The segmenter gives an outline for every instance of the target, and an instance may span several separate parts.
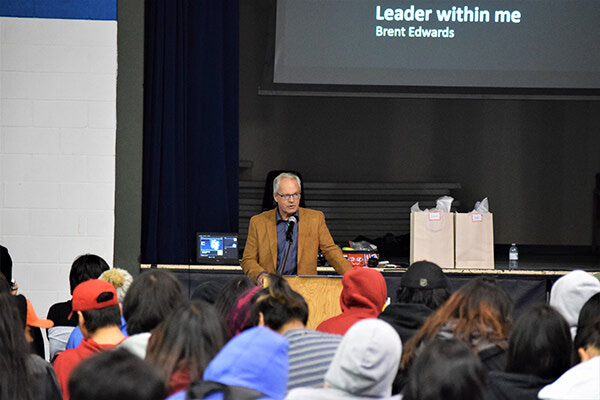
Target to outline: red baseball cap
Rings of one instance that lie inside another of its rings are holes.
[[[29,299],[26,299],[27,309],[26,321],[26,325],[34,327],[44,328],[47,329],[53,327],[54,325],[53,321],[46,319],[42,319],[38,318],[35,312],[32,304]]]
[[[113,285],[103,280],[96,279],[92,279],[81,283],[76,287],[73,293],[72,304],[72,311],[86,311],[99,309],[118,304],[118,299],[116,291]],[[113,294],[109,299],[102,301],[98,299],[101,294],[107,292]]]

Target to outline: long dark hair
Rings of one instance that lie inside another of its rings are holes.
[[[446,324],[452,323],[454,337],[472,346],[474,338],[483,339],[499,344],[505,342],[510,332],[511,324],[512,301],[508,294],[493,280],[485,277],[479,277],[469,281],[449,298],[424,324],[408,342],[404,350],[401,367],[406,368],[410,365],[416,353],[417,348],[422,344],[432,340]]]
[[[0,271],[0,293],[11,293],[11,288],[9,283],[6,277]]]
[[[428,343],[416,359],[410,371],[406,385],[403,390],[403,400],[485,400],[485,393],[486,371],[481,361],[463,341],[453,338],[447,339],[437,338]]]
[[[213,306],[201,300],[197,300],[183,305],[178,308],[160,325],[154,330],[148,344],[146,360],[155,366],[164,380],[168,383],[171,376],[175,371],[184,368],[189,368],[191,381],[201,378],[207,365],[226,343],[226,333],[221,319],[217,314]]]
[[[534,375],[541,378],[555,380],[571,367],[572,347],[571,335],[568,324],[558,311],[547,305],[541,304],[532,307],[523,312],[515,323],[510,336],[506,370],[507,372]]]
[[[29,358],[30,357],[28,344],[26,340],[21,318],[15,301],[12,295],[5,293],[0,293],[0,399],[21,400],[33,400],[33,396],[30,390],[32,386],[30,379]]]

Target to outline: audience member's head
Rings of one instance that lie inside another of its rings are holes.
[[[129,272],[123,269],[118,268],[114,268],[109,270],[105,271],[100,275],[99,279],[103,280],[109,283],[114,286],[118,297],[119,303],[123,303],[126,294],[130,286],[133,281],[133,278]]]
[[[96,255],[90,254],[86,254],[78,257],[72,264],[69,277],[71,295],[77,286],[81,283],[90,279],[97,279],[105,271],[111,269],[104,259]]]
[[[260,398],[281,399],[285,398],[289,367],[288,362],[288,340],[283,336],[278,334],[267,328],[258,326],[245,331],[230,340],[209,364],[204,373],[203,380],[216,382],[226,385],[248,388],[263,394]],[[193,391],[194,385],[189,390]]]
[[[169,393],[173,393],[188,386],[190,381],[182,382],[172,378],[176,372],[183,372],[188,375],[191,381],[201,378],[207,365],[225,344],[226,334],[221,319],[211,305],[203,301],[195,301],[180,306],[162,323],[154,330],[148,344],[146,360],[156,367],[167,384]]]
[[[296,321],[305,326],[308,320],[308,305],[302,296],[298,293],[293,291],[285,279],[277,275],[269,275],[269,286],[260,290],[257,294],[251,312],[251,316],[252,320],[257,320],[269,328],[282,334],[285,333],[283,329],[285,324],[292,321]]]
[[[374,309],[375,313],[375,317],[381,312],[387,298],[387,286],[382,274],[378,271],[370,268],[354,267],[344,274],[342,281],[342,290],[340,298],[340,304],[343,312],[355,307]]]
[[[149,332],[170,315],[175,308],[182,304],[183,300],[183,295],[179,282],[171,273],[161,270],[151,270],[143,273],[134,280],[129,289],[123,303],[123,315],[127,323],[127,331],[129,335],[133,335],[145,332]]]
[[[428,343],[416,359],[409,373],[408,379],[403,391],[403,400],[485,400],[485,389],[486,371],[481,361],[464,342],[453,338],[449,339],[437,338]]]
[[[54,324],[51,320],[38,318],[36,313],[31,302],[22,295],[16,295],[15,299],[19,312],[21,318],[22,326],[24,330],[26,339],[29,344],[33,343],[34,339],[32,333],[31,328],[51,328]]]
[[[402,363],[403,368],[408,367],[413,359],[419,346],[432,340],[443,330],[446,336],[451,336],[461,340],[470,345],[474,351],[478,353],[480,344],[495,344],[506,347],[506,343],[511,327],[512,300],[509,296],[495,281],[488,278],[479,277],[469,281],[451,296],[425,323],[406,345]]]
[[[84,337],[89,337],[95,333],[98,329],[110,326],[119,326],[121,315],[116,290],[111,284],[105,281],[97,279],[90,279],[78,285],[73,293],[72,307],[73,311],[78,313],[79,317],[79,326]]]
[[[252,304],[256,294],[261,288],[257,286],[255,286],[248,289],[239,296],[230,310],[227,316],[226,323],[227,332],[230,337],[233,337],[246,330],[257,325],[259,320],[252,319],[251,312]]]
[[[593,357],[600,355],[600,316],[597,316],[596,319],[583,326],[581,331],[578,331],[574,342],[574,347],[580,361],[586,361]]]
[[[577,324],[578,329],[583,327],[595,321],[600,315],[600,292],[591,297],[583,306],[580,312]]]
[[[423,304],[433,310],[437,309],[450,297],[449,284],[448,280],[442,270],[437,264],[426,261],[418,261],[411,265],[401,279],[400,286],[396,294],[398,303],[417,304]]]
[[[572,342],[568,325],[562,316],[550,306],[544,304],[534,306],[523,312],[514,324],[510,337],[506,370],[507,372],[537,376],[546,379],[555,380],[571,367],[572,351]]]
[[[578,349],[584,347],[581,342],[583,341],[584,337],[583,332],[586,326],[593,325],[600,316],[600,292],[591,297],[583,306],[579,315],[577,326],[577,333],[574,339],[574,359],[575,363],[581,362],[580,354]]]
[[[398,334],[387,322],[376,319],[365,319],[355,323],[346,333],[342,339],[330,366],[325,376],[325,382],[329,388],[336,389],[352,395],[369,398],[383,398],[390,397],[392,393],[392,384],[397,372],[402,350],[402,345]]]
[[[580,312],[584,304],[595,294],[600,292],[600,281],[590,274],[581,270],[573,270],[557,280],[551,288],[550,297],[550,305],[560,312],[563,317],[565,318],[571,329],[571,334],[574,339],[577,328],[577,324]]]
[[[341,313],[322,322],[317,327],[318,331],[336,334],[344,335],[351,326],[358,321],[367,318],[377,318],[382,311],[387,299],[387,286],[383,275],[378,271],[374,269],[364,267],[354,267],[345,273],[341,280],[342,286],[342,290],[340,296],[340,301]]]
[[[583,327],[583,329],[577,331],[576,342],[575,347],[582,362],[575,365],[567,371],[556,380],[550,384],[542,388],[537,394],[539,399],[550,400],[569,400],[592,399],[600,399],[600,318],[594,322]]]
[[[28,400],[33,398],[31,393],[30,370],[28,359],[29,357],[29,346],[25,338],[23,321],[19,313],[14,296],[8,293],[0,293],[0,399],[23,400]]]
[[[255,284],[245,275],[233,278],[229,281],[221,288],[214,304],[217,311],[222,317],[225,321],[228,314],[240,295],[249,289],[255,287]]]
[[[217,281],[205,281],[198,285],[193,291],[191,295],[191,300],[201,300],[213,305],[214,305],[218,295],[222,287],[221,283]]]
[[[71,400],[164,400],[167,394],[164,383],[154,369],[138,357],[123,349],[118,349],[113,351],[102,352],[82,362],[72,373],[69,380],[69,391]]]

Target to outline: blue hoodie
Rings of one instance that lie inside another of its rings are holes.
[[[285,397],[288,377],[288,342],[286,338],[264,327],[256,327],[243,332],[230,340],[208,365],[202,378],[207,381],[214,381],[224,384],[244,387],[256,390],[267,395],[263,399],[280,400]],[[166,400],[185,400],[185,394],[184,390],[171,396]],[[208,396],[206,400],[222,400],[221,393]]]

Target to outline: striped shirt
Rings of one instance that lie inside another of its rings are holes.
[[[324,384],[324,377],[343,336],[320,332],[308,329],[294,329],[286,332],[284,335],[288,340],[289,344],[289,376],[287,390],[299,387],[317,387],[322,388]]]

